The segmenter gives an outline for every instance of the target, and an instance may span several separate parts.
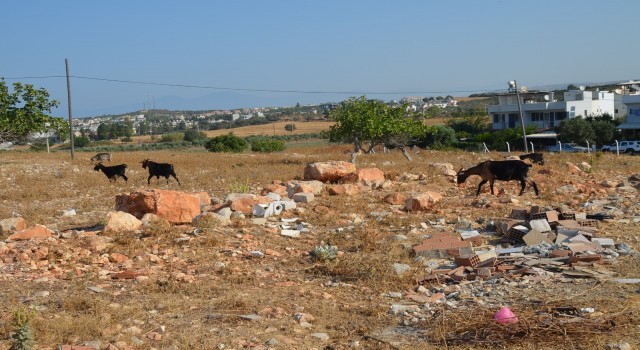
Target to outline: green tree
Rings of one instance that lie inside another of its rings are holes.
[[[134,132],[134,126],[133,121],[130,117],[126,117],[125,120],[123,127],[123,135],[126,139],[130,139],[133,136]]]
[[[147,122],[148,121],[144,121],[140,123],[138,127],[138,134],[141,135],[146,135],[151,133],[151,123]]]
[[[101,123],[98,127],[96,131],[96,139],[99,140],[107,140],[111,138],[111,125],[107,123]]]
[[[246,150],[249,146],[245,139],[236,136],[232,133],[215,137],[209,139],[209,140],[205,145],[206,149],[211,152],[227,152],[240,153]]]
[[[61,118],[53,117],[49,115],[51,109],[59,105],[58,100],[50,100],[48,91],[44,88],[36,89],[33,85],[17,82],[13,84],[13,92],[10,92],[8,87],[3,78],[0,78],[0,141],[9,141],[24,142],[32,133],[39,133],[48,132],[52,130],[68,130],[68,123]]]
[[[425,135],[422,145],[435,149],[441,149],[453,146],[456,141],[456,135],[455,130],[448,126],[444,125],[434,125],[436,126],[429,127]]]
[[[391,145],[400,148],[407,159],[411,160],[405,148],[408,143],[424,135],[426,128],[422,119],[419,115],[407,111],[407,105],[392,107],[379,100],[368,100],[364,96],[357,98],[353,97],[341,103],[341,105],[330,113],[330,117],[336,122],[329,130],[330,141],[353,143],[356,151],[360,150],[363,146],[367,146],[364,153],[370,153],[373,148],[379,145]],[[355,151],[352,162],[355,162]]]
[[[603,145],[611,143],[614,139],[616,130],[616,125],[611,122],[603,120],[595,120],[590,123],[595,135],[595,141],[598,147],[602,147]]]
[[[591,124],[580,116],[570,119],[565,119],[556,130],[559,135],[558,137],[561,142],[574,142],[584,144],[586,140],[591,144],[595,143],[596,136]]]
[[[470,115],[465,117],[453,119],[448,121],[447,125],[456,131],[458,137],[471,137],[469,136],[480,134],[488,131],[489,127],[489,118],[485,115]]]

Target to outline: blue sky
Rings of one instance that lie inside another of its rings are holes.
[[[6,0],[0,13],[0,30],[4,33],[0,61],[0,75],[9,84],[18,81],[46,88],[61,104],[53,115],[67,116],[66,80],[65,76],[65,57],[69,60],[74,117],[128,112],[146,107],[177,109],[213,109],[337,101],[360,95],[389,99],[410,95],[443,95],[466,96],[472,93],[506,89],[508,80],[516,79],[520,86],[616,81],[640,78],[637,24],[640,2],[633,0],[610,1],[574,0],[501,1],[453,0],[446,1],[408,0],[382,1],[347,0],[299,1],[288,0],[180,1],[94,1]],[[100,79],[172,85],[157,85],[109,81]]]

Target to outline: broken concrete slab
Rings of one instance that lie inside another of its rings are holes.
[[[523,240],[527,246],[532,246],[540,244],[541,242],[545,242],[551,244],[552,244],[552,240],[551,242],[542,232],[537,229],[532,228],[527,234],[522,237]]]
[[[281,235],[284,236],[294,238],[296,238],[300,236],[301,232],[298,230],[283,229],[281,232]]]
[[[529,221],[529,225],[532,230],[536,230],[540,232],[544,232],[551,231],[551,227],[546,219],[537,219],[535,220],[531,220]]]

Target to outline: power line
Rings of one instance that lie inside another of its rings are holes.
[[[267,89],[235,88],[229,87],[210,86],[168,83],[164,83],[137,81],[82,76],[70,76],[71,78],[119,83],[161,86],[202,89],[235,91],[256,92],[287,93],[314,94],[334,94],[357,95],[400,95],[423,94],[441,94],[464,93],[497,92],[502,90],[462,90],[440,91],[412,91],[390,92],[368,91],[370,92],[356,91],[332,91],[310,90],[289,90]],[[64,78],[67,76],[51,75],[46,76],[34,76],[16,77],[4,78],[10,80],[39,79]]]

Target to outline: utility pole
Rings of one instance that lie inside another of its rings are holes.
[[[520,99],[519,91],[517,85],[517,81],[513,80],[509,82],[509,87],[515,89],[517,100],[520,120],[523,134],[523,138],[524,146],[525,153],[528,153],[528,146],[524,121],[523,112]]]
[[[68,115],[70,130],[70,151],[71,159],[74,160],[74,136],[72,116],[71,90],[70,86],[69,67],[67,58],[65,58],[66,76],[67,85],[68,99]]]

